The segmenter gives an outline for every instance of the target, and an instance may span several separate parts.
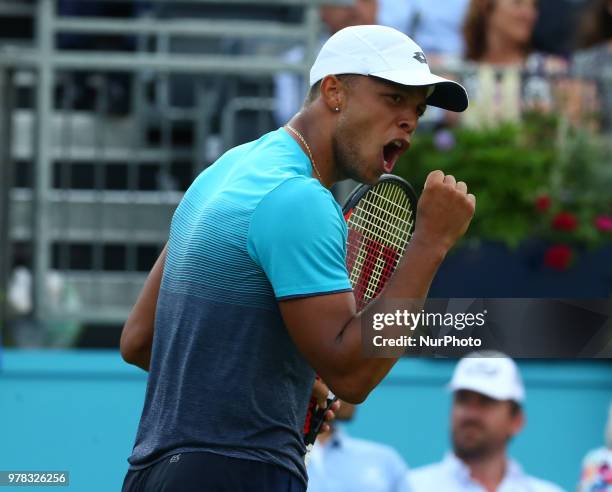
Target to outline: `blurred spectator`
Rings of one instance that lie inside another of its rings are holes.
[[[599,448],[589,452],[583,460],[581,476],[578,492],[612,492],[612,403],[609,409],[609,413],[605,433],[605,447]]]
[[[577,46],[578,50],[573,59],[574,72],[581,78],[594,81],[597,88],[601,105],[599,110],[602,126],[606,129],[612,129],[612,0],[592,0],[584,13],[578,33]]]
[[[414,39],[423,49],[428,56],[429,61],[434,64],[443,63],[448,58],[460,58],[464,50],[464,44],[461,29],[469,0],[446,0],[442,3],[433,3],[427,0],[380,0],[379,15],[379,24],[388,25],[404,32]]]
[[[463,29],[466,45],[465,56],[468,60],[494,64],[524,64],[530,51],[530,41],[538,13],[536,0],[471,0]]]
[[[81,325],[76,321],[58,319],[46,320],[42,323],[32,318],[33,302],[32,294],[33,286],[33,277],[30,269],[23,265],[14,267],[8,284],[7,297],[9,312],[8,333],[12,343],[19,347],[52,347],[56,348],[73,346],[81,331]],[[59,312],[67,312],[76,313],[80,307],[79,297],[74,287],[68,284],[58,271],[49,271],[46,277],[45,296],[45,302],[48,309],[47,313],[53,315]]]
[[[352,438],[334,422],[330,431],[320,434],[311,453],[307,469],[309,478],[308,492],[410,492],[407,476],[407,468],[403,460],[395,450],[385,445],[365,440]],[[343,401],[337,414],[336,421],[349,421],[354,417],[355,406]]]
[[[324,43],[327,38],[343,28],[355,25],[376,24],[378,0],[355,0],[354,6],[325,6],[321,7],[320,15],[326,29],[326,33],[321,40],[320,45]],[[301,75],[290,73],[280,73],[274,79],[276,104],[275,113],[275,118],[278,125],[283,125],[301,108],[308,86]],[[298,63],[302,61],[305,55],[305,46],[297,46],[287,52],[284,58],[287,62]]]
[[[464,358],[458,363],[449,386],[453,394],[451,420],[453,452],[448,454],[443,461],[413,470],[410,475],[413,492],[431,492],[435,491],[454,492],[462,491],[479,492],[557,492],[561,490],[556,485],[527,475],[518,463],[507,457],[507,447],[510,440],[522,430],[525,419],[522,406],[525,398],[525,391],[519,371],[513,360],[499,353],[481,352]]]
[[[405,33],[417,42],[426,55],[430,66],[439,66],[443,69],[456,63],[461,60],[464,49],[464,43],[461,31],[469,0],[447,0],[443,3],[433,3],[427,0],[379,0],[378,17],[378,24],[392,27]],[[423,118],[419,121],[419,131],[424,131],[456,124],[459,115],[434,107],[429,107]],[[445,77],[453,79],[455,75],[451,73],[443,73]]]
[[[431,58],[431,55],[443,62],[445,57],[452,57],[459,58],[464,50],[464,41],[461,34],[461,29],[467,10],[469,0],[447,0],[442,3],[436,4],[426,0],[418,0],[418,9],[413,23],[415,40]]]
[[[392,27],[412,37],[413,37],[413,29],[412,22],[416,15],[417,9],[417,0],[378,0],[378,8],[377,23],[381,25]]]
[[[547,76],[566,72],[567,64],[561,58],[532,52],[531,43],[532,34],[538,14],[537,0],[471,0],[463,28],[465,43],[465,59],[481,64],[475,75],[464,81],[469,93],[473,95],[471,107],[466,113],[464,121],[468,124],[475,125],[493,124],[502,120],[519,121],[522,110],[526,108],[548,111],[554,106],[553,91],[548,81]]]
[[[79,71],[73,75],[75,95],[72,109],[83,110],[98,110],[110,115],[121,116],[127,115],[130,111],[130,91],[132,75],[115,71],[105,74],[101,85],[99,75],[88,71]],[[145,1],[119,2],[85,2],[74,0],[59,0],[57,4],[57,12],[59,17],[113,18],[133,18],[138,16],[144,8]],[[104,34],[88,34],[62,33],[57,36],[57,45],[60,50],[133,52],[136,48],[135,36],[123,36]],[[103,93],[104,107],[96,107],[96,98]]]
[[[604,49],[608,52],[612,52],[612,2],[609,0],[592,0],[589,4],[583,15],[578,34],[578,40],[577,47],[580,49],[589,49],[593,48]]]
[[[588,0],[538,0],[538,7],[540,14],[536,23],[532,40],[533,48],[537,51],[567,58],[571,53],[574,47],[572,43],[573,39],[573,35],[576,31],[581,12]]]

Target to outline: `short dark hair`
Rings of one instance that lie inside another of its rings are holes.
[[[612,38],[612,14],[608,7],[608,0],[591,0],[588,6],[583,13],[577,36],[577,47],[580,49],[586,49]]]
[[[311,104],[319,97],[320,93],[321,80],[312,85],[308,92],[304,102],[304,108]],[[349,87],[350,87],[353,81],[359,75],[353,74],[341,74],[336,76],[339,80]]]
[[[321,80],[320,80],[310,87],[305,100],[304,102],[304,106],[307,106],[311,104],[319,96],[320,92]]]

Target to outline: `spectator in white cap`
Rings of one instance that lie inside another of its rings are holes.
[[[409,475],[414,492],[431,492],[435,491],[458,492],[561,492],[560,488],[552,483],[527,475],[518,463],[507,457],[507,446],[511,439],[520,432],[524,424],[523,404],[525,399],[525,391],[519,371],[513,360],[503,354],[495,352],[472,353],[458,363],[449,386],[453,394],[451,417],[451,434],[453,449],[441,462],[414,469]]]

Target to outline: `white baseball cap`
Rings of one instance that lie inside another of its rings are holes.
[[[511,400],[521,404],[525,398],[525,392],[521,376],[515,363],[512,359],[502,354],[491,356],[484,353],[474,353],[460,360],[455,370],[448,388],[453,391],[464,390],[471,390],[487,396],[496,400]]]
[[[422,49],[410,38],[401,32],[390,27],[375,25],[363,25],[344,28],[331,36],[321,49],[310,71],[310,87],[328,75],[353,74],[376,77],[407,86],[430,86],[434,89],[427,98],[427,104],[456,112],[463,112],[468,107],[468,97],[465,88],[456,82],[432,74]]]

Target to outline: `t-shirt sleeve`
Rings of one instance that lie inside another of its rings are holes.
[[[352,290],[345,264],[347,229],[340,209],[329,192],[314,180],[304,177],[298,177],[287,180],[265,196],[255,209],[251,218],[248,240],[248,251],[254,261],[263,269],[273,288],[278,300]]]

